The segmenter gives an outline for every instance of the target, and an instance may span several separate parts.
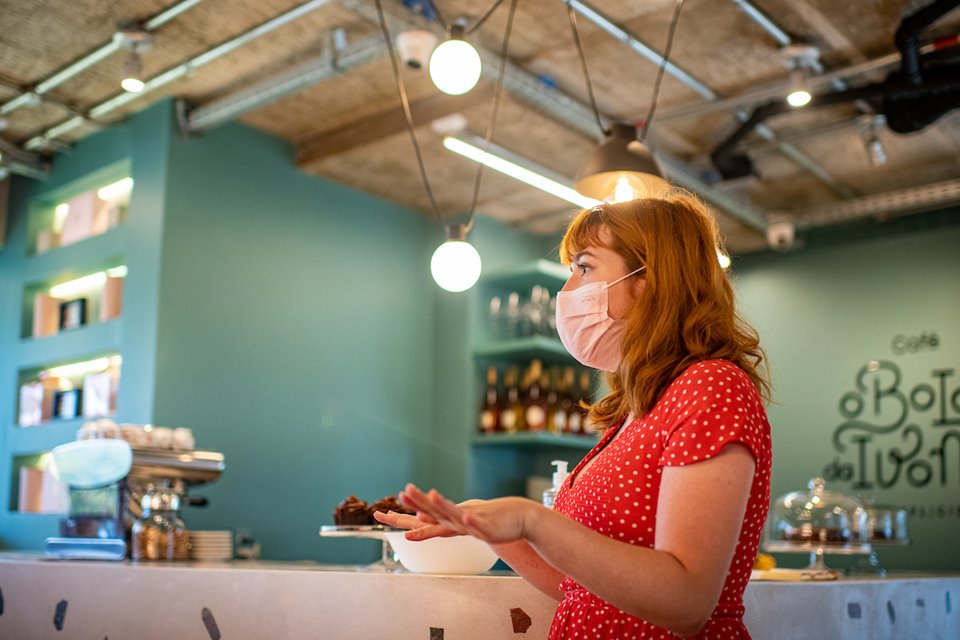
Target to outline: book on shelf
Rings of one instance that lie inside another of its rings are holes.
[[[100,321],[107,321],[120,316],[122,312],[124,284],[125,278],[121,277],[112,277],[108,276],[105,282],[100,304]]]
[[[60,305],[63,301],[60,299],[50,296],[44,293],[37,293],[34,297],[33,330],[32,334],[34,338],[54,335],[58,333],[60,321]]]

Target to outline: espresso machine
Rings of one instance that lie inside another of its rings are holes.
[[[223,454],[211,451],[182,451],[154,448],[133,448],[125,440],[104,438],[72,442],[55,448],[52,452],[57,476],[68,486],[70,512],[60,523],[60,536],[46,539],[46,554],[54,558],[121,560],[129,556],[130,531],[133,521],[139,517],[143,498],[157,492],[179,496],[179,505],[206,506],[206,498],[187,495],[190,489],[217,480],[225,469]]]

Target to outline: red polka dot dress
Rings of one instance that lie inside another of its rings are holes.
[[[757,464],[738,543],[717,606],[696,638],[707,639],[750,638],[743,622],[743,596],[756,555],[769,505],[771,462],[770,428],[759,395],[746,373],[730,361],[714,360],[693,364],[672,382],[650,413],[621,427],[608,429],[598,444],[580,462],[558,492],[554,509],[598,532],[628,544],[654,547],[659,489],[663,467],[694,464],[717,455],[730,442],[742,443],[750,450]],[[564,594],[550,630],[549,639],[676,638],[671,632],[625,613],[596,596],[568,577],[560,583]],[[593,457],[597,460],[580,475],[580,471]],[[614,439],[620,429],[625,431]]]

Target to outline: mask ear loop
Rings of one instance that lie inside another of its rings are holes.
[[[633,271],[610,283],[608,286],[609,287],[614,285],[625,279],[638,273],[646,269],[645,265]]]

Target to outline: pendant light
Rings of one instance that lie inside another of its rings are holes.
[[[637,139],[637,130],[635,126],[627,123],[615,123],[609,129],[604,139],[586,158],[577,175],[575,189],[584,196],[608,202],[616,202],[654,195],[670,188],[649,149]]]
[[[448,239],[435,250],[431,260],[431,273],[435,281],[441,288],[451,292],[462,292],[472,287],[478,281],[482,268],[482,263],[479,253],[467,240],[467,229],[465,224],[452,224],[447,227]]]
[[[604,136],[603,140],[584,161],[577,174],[575,189],[584,196],[607,202],[618,202],[654,196],[670,188],[651,151],[644,143],[655,113],[661,84],[672,48],[677,26],[684,0],[676,0],[672,19],[668,30],[666,46],[659,67],[642,133],[638,139],[636,125],[618,122],[609,127],[604,126],[595,97],[580,37],[575,11],[568,5],[568,17],[595,119]]]
[[[441,91],[449,95],[462,95],[471,90],[479,81],[482,71],[482,65],[480,57],[476,49],[464,39],[465,31],[463,25],[455,24],[450,27],[450,34],[447,40],[435,48],[430,57],[429,66],[429,74],[436,87]]]

